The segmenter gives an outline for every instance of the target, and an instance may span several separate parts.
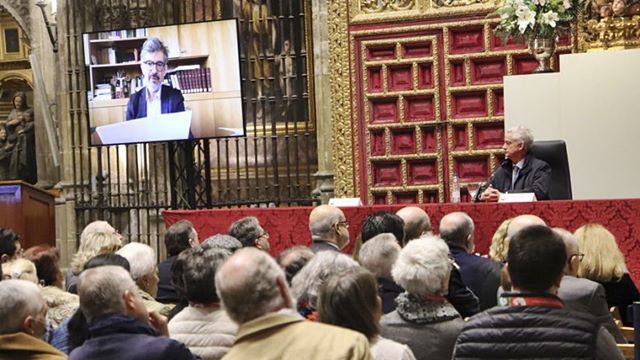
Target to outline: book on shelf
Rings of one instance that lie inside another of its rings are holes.
[[[98,33],[98,40],[105,40],[114,39],[112,40],[135,38],[143,38],[147,36],[147,29],[143,28],[138,28],[140,29],[120,30],[113,31],[107,32],[102,32]]]
[[[195,68],[184,68],[175,72],[175,70],[167,76],[170,83],[174,88],[179,89],[184,93],[194,93],[209,92],[212,90],[210,68],[202,68],[199,67]]]

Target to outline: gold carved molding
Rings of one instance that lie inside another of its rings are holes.
[[[636,15],[631,17],[607,17],[600,19],[589,19],[582,22],[578,38],[580,48],[587,51],[595,51],[636,48],[640,47],[640,15]]]
[[[433,17],[446,17],[458,14],[463,15],[482,13],[487,13],[495,8],[496,4],[495,0],[360,0],[353,2],[349,9],[350,14],[349,23],[364,23],[397,22],[404,20],[418,20]]]

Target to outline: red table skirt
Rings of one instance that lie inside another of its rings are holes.
[[[588,223],[600,223],[609,229],[615,236],[624,255],[631,275],[637,284],[640,279],[640,198],[626,200],[587,200],[565,201],[546,201],[530,203],[490,204],[481,203],[441,204],[432,204],[420,205],[429,214],[435,232],[443,215],[455,211],[464,211],[472,217],[475,223],[475,234],[476,252],[487,254],[493,234],[502,221],[520,214],[534,214],[541,217],[552,227],[562,227],[573,232],[582,225]],[[270,235],[271,251],[272,255],[276,255],[284,249],[297,244],[310,245],[311,241],[308,226],[308,217],[312,207],[293,207],[289,208],[242,208],[195,210],[169,210],[162,212],[167,227],[181,219],[188,219],[194,224],[201,241],[212,235],[219,233],[226,233],[231,223],[245,216],[254,216],[258,218],[262,226]],[[350,252],[365,217],[373,212],[382,211],[395,212],[403,206],[369,206],[342,208],[350,225],[349,229],[351,241],[344,252]]]

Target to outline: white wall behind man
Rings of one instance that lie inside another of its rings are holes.
[[[640,192],[640,111],[640,49],[591,53],[562,55],[560,59],[560,73],[511,76],[505,78],[505,128],[521,125],[531,128],[537,140],[564,139],[567,143],[574,199],[639,198]]]

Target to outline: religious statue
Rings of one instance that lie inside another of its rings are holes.
[[[27,105],[27,100],[26,95],[22,92],[17,92],[12,99],[13,108],[10,113],[5,124],[5,131],[6,137],[5,144],[2,149],[7,150],[9,159],[8,172],[3,179],[21,179],[33,184],[37,183],[36,153],[34,121],[33,112]],[[2,154],[0,154],[0,167],[2,164]]]

